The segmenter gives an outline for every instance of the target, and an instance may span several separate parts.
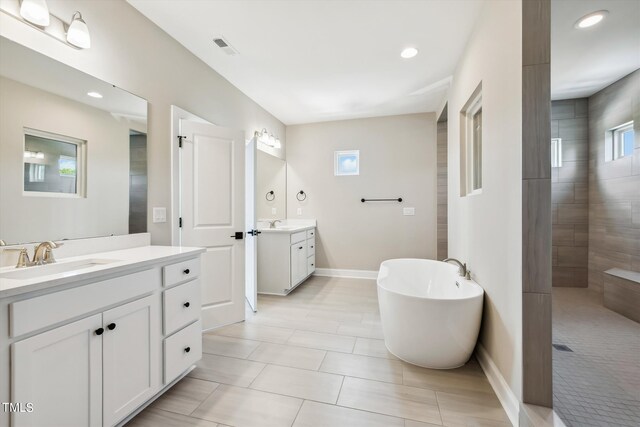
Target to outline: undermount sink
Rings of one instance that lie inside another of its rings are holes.
[[[58,263],[40,266],[35,266],[24,268],[2,273],[0,273],[0,278],[8,279],[21,280],[36,278],[56,274],[71,272],[108,264],[119,261],[120,260],[108,259],[87,259],[85,260],[81,260],[69,262]]]

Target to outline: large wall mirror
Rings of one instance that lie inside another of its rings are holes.
[[[146,232],[147,223],[147,101],[0,36],[0,239],[11,244]]]
[[[258,219],[286,219],[286,162],[279,158],[264,152],[265,151],[257,150],[256,175],[256,211]]]

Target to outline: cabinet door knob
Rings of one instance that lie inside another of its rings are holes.
[[[103,334],[104,330],[103,328],[99,328],[95,330],[95,334],[98,335],[98,336]]]
[[[187,308],[190,307],[190,302],[186,302],[182,305],[185,305],[183,306]]]
[[[190,268],[189,270],[188,268],[184,270],[183,273],[187,275],[190,274]]]
[[[109,323],[111,324],[107,325],[107,328],[110,330],[114,330],[116,328],[116,324],[114,323]]]
[[[309,246],[312,248],[314,248],[314,246]]]
[[[191,347],[187,347],[183,350],[187,353],[189,353],[191,349],[189,348]]]
[[[298,248],[300,249],[300,250],[304,248],[302,246]]]

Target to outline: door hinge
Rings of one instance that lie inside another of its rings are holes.
[[[186,139],[186,136],[180,136],[180,135],[177,137],[179,141],[179,148],[182,148],[183,144],[183,139]]]
[[[180,216],[179,221],[179,228],[182,228],[182,219]]]

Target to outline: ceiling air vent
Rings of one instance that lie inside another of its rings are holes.
[[[221,37],[216,37],[212,40],[216,45],[228,55],[229,55],[233,56],[238,54],[238,52],[229,44],[227,40],[220,36]]]

